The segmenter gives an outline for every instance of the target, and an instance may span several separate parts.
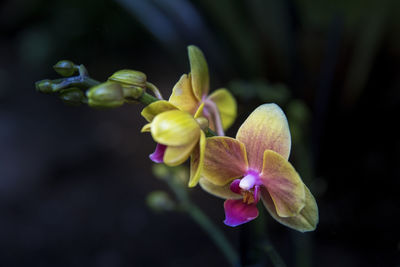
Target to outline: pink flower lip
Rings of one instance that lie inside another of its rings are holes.
[[[153,162],[158,163],[163,163],[163,159],[165,151],[167,147],[168,146],[163,145],[158,143],[154,152],[153,153],[149,155],[149,157]]]

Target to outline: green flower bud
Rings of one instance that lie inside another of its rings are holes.
[[[87,97],[89,106],[94,107],[99,107],[110,108],[122,106],[124,102],[123,90],[120,84],[112,82],[105,82],[93,87],[86,92]]]
[[[51,80],[45,79],[46,80],[42,80],[35,83],[36,90],[43,93],[48,94],[53,93],[53,82]]]
[[[68,77],[72,76],[77,69],[77,66],[72,62],[68,60],[62,60],[58,62],[53,66],[53,67],[56,72],[62,76],[67,77]]]
[[[153,173],[156,177],[160,179],[164,179],[170,175],[170,168],[163,164],[154,164],[152,168]]]
[[[116,72],[111,76],[109,78],[110,81],[113,81],[119,83],[123,85],[133,86],[144,87],[146,86],[146,80],[147,78],[145,74],[139,71],[124,69],[125,70],[120,70]]]
[[[147,205],[152,209],[157,212],[170,211],[175,209],[176,205],[176,204],[165,191],[153,191],[147,196],[146,201]]]
[[[145,74],[139,71],[124,69],[126,70],[120,70],[116,72],[107,79],[111,81],[115,82],[121,85],[123,89],[124,97],[128,100],[134,100],[139,98],[143,93],[146,87],[146,82],[147,78]]]
[[[75,88],[70,88],[61,90],[59,96],[59,97],[65,104],[72,105],[76,106],[82,104],[83,100],[84,102],[85,97],[84,93],[78,88],[73,87]]]

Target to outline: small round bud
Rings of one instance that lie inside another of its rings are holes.
[[[47,80],[42,80],[35,83],[36,90],[43,93],[48,94],[53,93],[53,84],[51,80],[45,79]]]
[[[124,104],[124,99],[122,86],[118,84],[113,82],[105,82],[93,87],[86,92],[87,97],[89,106],[94,107],[102,107],[109,108],[118,107]]]
[[[126,70],[120,70],[116,72],[107,79],[110,81],[115,82],[121,85],[123,89],[124,96],[128,100],[134,100],[139,98],[143,93],[146,87],[146,80],[147,78],[145,74],[139,71],[124,69]]]
[[[156,177],[160,179],[164,179],[170,175],[170,168],[163,164],[154,164],[152,168],[153,173]]]
[[[66,104],[76,106],[82,104],[82,102],[85,98],[85,96],[83,92],[78,88],[77,88],[73,87],[75,88],[70,88],[61,90],[59,96],[60,99]]]
[[[195,119],[198,124],[202,130],[204,130],[208,128],[209,126],[209,121],[204,117],[199,117]]]
[[[72,76],[77,69],[76,65],[72,62],[68,60],[62,60],[58,62],[53,66],[53,67],[56,72],[62,76],[67,77],[68,77]]]
[[[146,201],[147,205],[152,209],[157,212],[170,211],[176,208],[176,204],[165,191],[153,191],[147,196]]]

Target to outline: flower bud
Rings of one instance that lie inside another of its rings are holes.
[[[62,60],[58,62],[53,66],[53,67],[56,72],[62,76],[67,77],[68,77],[72,76],[77,69],[76,65],[72,62],[68,60]]]
[[[109,108],[118,107],[124,104],[124,99],[122,86],[118,84],[113,82],[105,82],[93,87],[85,93],[88,98],[88,102],[89,106],[94,107],[102,107]]]
[[[165,211],[169,211],[173,210],[176,206],[176,204],[165,191],[153,191],[147,196],[146,201],[147,205],[152,209],[155,211],[160,212]]]
[[[121,85],[123,89],[124,97],[128,100],[134,100],[139,98],[143,93],[146,86],[146,80],[147,78],[145,74],[141,72],[133,70],[129,70],[125,69],[126,70],[120,70],[116,72],[107,79],[110,81],[115,82]]]
[[[76,106],[82,104],[82,102],[85,98],[85,97],[84,93],[78,88],[74,87],[72,88],[64,89],[60,91],[59,97],[65,104],[72,105]]]
[[[48,94],[53,93],[53,84],[51,80],[45,79],[47,80],[42,80],[35,83],[36,90],[43,93]]]

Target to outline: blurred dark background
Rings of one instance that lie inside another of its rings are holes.
[[[7,0],[0,5],[0,266],[228,266],[227,262],[212,242],[187,215],[175,212],[156,214],[146,204],[146,195],[154,190],[168,190],[164,183],[154,177],[148,157],[154,147],[151,137],[139,131],[145,121],[139,115],[142,106],[131,105],[112,110],[94,110],[87,107],[69,107],[55,97],[36,93],[33,82],[47,78],[58,78],[52,67],[58,60],[67,59],[86,66],[94,79],[104,80],[116,70],[128,68],[144,71],[167,97],[181,74],[189,72],[186,45],[195,44],[203,50],[209,63],[212,88],[227,87],[237,96],[240,116],[227,134],[232,136],[251,111],[262,103],[275,102],[281,105],[289,117],[293,140],[292,161],[317,199],[320,211],[320,223],[315,233],[299,234],[269,219],[267,235],[288,266],[400,266],[400,200],[400,141],[396,127],[399,122],[400,90],[400,2],[393,0],[338,1],[300,0],[203,0],[89,0]],[[223,201],[206,194],[198,187],[189,191],[194,200],[219,226],[243,255],[245,236],[252,224],[232,229],[223,225]],[[268,259],[259,263],[244,255],[244,263],[250,266],[272,266]]]

